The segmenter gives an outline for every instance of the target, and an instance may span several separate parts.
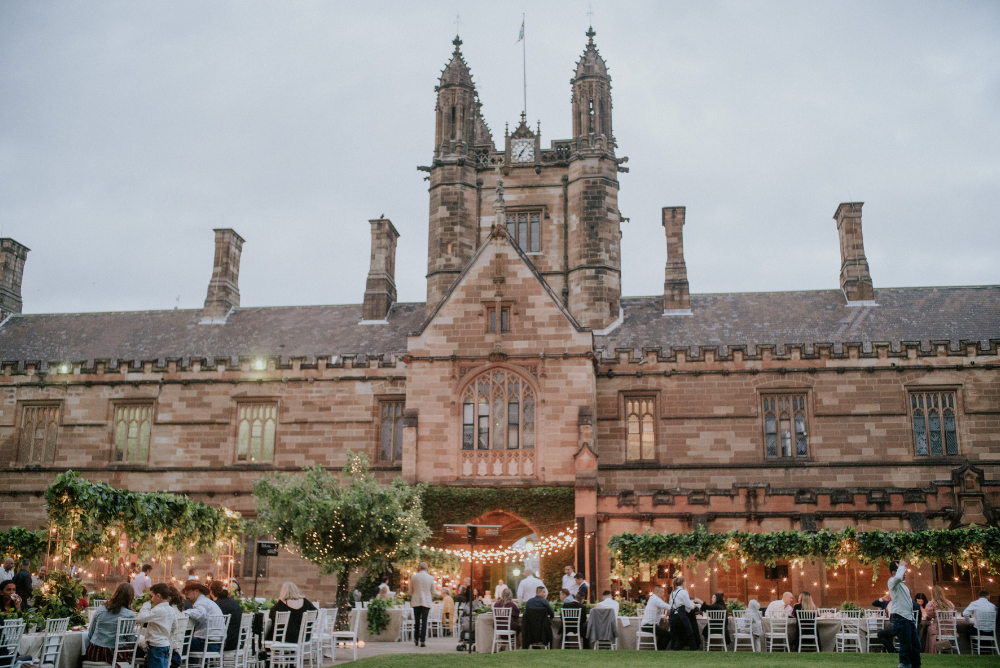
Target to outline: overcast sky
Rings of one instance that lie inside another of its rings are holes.
[[[528,119],[541,121],[542,143],[570,137],[570,77],[586,42],[587,3],[147,2],[34,2],[0,2],[0,232],[30,247],[23,283],[25,313],[202,307],[211,271],[214,227],[234,227],[245,239],[240,281],[243,306],[361,302],[369,260],[370,220],[384,213],[400,231],[396,276],[401,302],[425,300],[428,194],[419,165],[430,164],[434,136],[434,85],[451,52],[458,12],[464,53],[477,84],[487,122],[501,142],[505,122],[517,123],[522,103],[521,46],[516,43],[522,12],[526,12]],[[632,221],[623,225],[623,294],[661,294],[666,250],[659,212],[662,206],[686,205],[685,250],[692,293],[838,288],[839,253],[833,213],[841,201],[864,201],[864,238],[874,284],[881,287],[1000,283],[1000,2],[899,2],[593,2],[597,45],[611,68],[615,136],[632,172],[620,175],[620,210]]]

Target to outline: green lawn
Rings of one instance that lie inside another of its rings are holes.
[[[799,654],[733,653],[625,651],[618,652],[579,650],[530,651],[504,652],[495,655],[463,654],[389,654],[361,660],[356,664],[368,668],[417,668],[501,666],[537,668],[563,667],[570,668],[606,668],[610,664],[632,667],[651,667],[676,666],[680,668],[691,668],[723,666],[737,666],[744,668],[810,668],[818,666],[867,666],[885,668],[898,668],[897,655],[816,653]],[[928,668],[939,668],[957,666],[1000,666],[1000,657],[978,656],[926,655],[922,656],[922,665]]]

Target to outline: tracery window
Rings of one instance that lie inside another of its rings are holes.
[[[763,397],[764,428],[766,457],[773,458],[807,457],[808,453],[806,411],[806,395],[775,395]]]
[[[386,401],[381,403],[380,412],[380,457],[382,461],[398,461],[402,459],[403,414],[405,402],[399,401]]]
[[[495,369],[482,374],[471,383],[463,394],[463,409],[462,450],[529,450],[535,448],[535,395],[529,384],[516,374],[504,369]]]
[[[650,460],[655,459],[655,400],[651,397],[630,397],[625,399],[626,407],[626,430],[627,434],[626,455],[627,460]]]
[[[248,462],[272,462],[274,458],[275,439],[277,415],[277,404],[272,402],[266,403],[244,403],[239,405],[238,412],[238,428],[237,461]]]
[[[41,463],[54,461],[58,428],[59,405],[23,406],[20,434],[19,461],[25,463]]]
[[[127,404],[115,406],[114,447],[114,462],[147,462],[148,458],[152,419],[152,404]]]
[[[955,392],[914,392],[910,394],[910,399],[914,437],[915,453],[919,456],[941,456],[958,454],[958,447],[956,421]]]
[[[540,230],[541,210],[508,213],[506,218],[507,230],[510,235],[524,252],[540,252]]]

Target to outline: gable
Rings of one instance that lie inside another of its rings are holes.
[[[485,357],[496,351],[511,356],[590,352],[593,348],[593,333],[588,329],[580,326],[502,227],[498,228],[480,248],[423,326],[407,340],[409,355],[453,355]],[[496,308],[498,302],[502,308],[509,308],[509,332],[489,332],[489,308]]]

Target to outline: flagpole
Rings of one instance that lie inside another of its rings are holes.
[[[526,39],[522,38],[522,51],[523,59],[522,57],[523,73],[524,101],[524,105],[523,112],[526,118]],[[525,17],[524,13],[522,16],[522,29],[523,31]]]

